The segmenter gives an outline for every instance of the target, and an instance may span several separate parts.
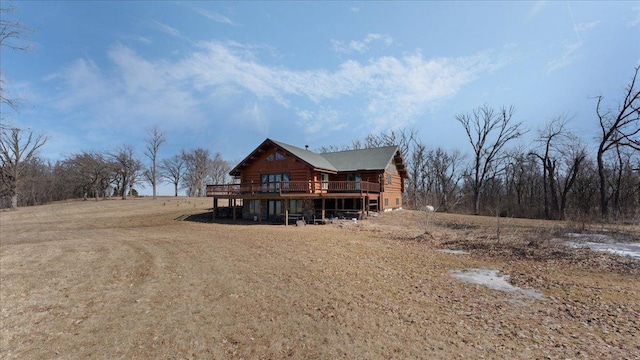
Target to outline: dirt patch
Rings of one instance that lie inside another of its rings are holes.
[[[71,202],[0,213],[0,357],[5,358],[285,358],[636,358],[640,356],[638,272],[612,254],[562,247],[549,239],[565,231],[563,223],[503,219],[500,241],[495,236],[495,219],[460,215],[434,214],[427,219],[422,212],[393,212],[363,221],[301,227],[207,222],[210,199],[156,199]],[[508,284],[541,292],[545,300],[515,299],[509,294],[450,278],[453,270],[490,268],[509,275]],[[463,256],[439,252],[444,248],[470,252]]]

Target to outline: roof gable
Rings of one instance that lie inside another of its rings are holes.
[[[244,159],[228,173],[232,176],[239,176],[241,171],[258,158],[260,154],[264,153],[268,147],[272,145],[281,150],[297,158],[314,169],[327,172],[336,173],[337,171],[330,163],[319,154],[287,144],[269,139],[268,137],[264,142],[260,144],[257,148]]]
[[[239,176],[241,171],[258,158],[260,154],[265,152],[268,147],[272,145],[299,159],[315,170],[333,173],[348,171],[358,171],[385,170],[389,164],[393,163],[398,169],[399,174],[404,178],[408,177],[398,146],[391,146],[326,153],[320,154],[304,149],[267,138],[263,143],[259,145],[256,149],[230,171],[230,176]]]
[[[311,166],[316,169],[326,170],[330,170],[331,172],[335,172],[339,171],[321,154],[318,154],[314,152],[291,145],[276,141],[272,140],[272,142],[281,148],[305,162]]]

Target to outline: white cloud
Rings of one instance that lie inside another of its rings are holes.
[[[197,126],[203,119],[197,102],[186,85],[172,78],[173,65],[163,62],[151,62],[142,58],[130,49],[121,45],[116,45],[109,50],[108,55],[115,66],[113,70],[108,71],[108,75],[91,60],[80,59],[73,62],[59,72],[48,77],[48,81],[60,81],[56,86],[59,90],[56,96],[50,100],[51,106],[66,113],[83,114],[86,118],[85,123],[90,123],[98,127],[135,125],[145,127],[158,124],[170,129],[179,126],[187,127]],[[186,119],[190,120],[184,124],[180,123]]]
[[[536,1],[531,7],[527,15],[527,19],[531,19],[535,17],[542,9],[546,4],[546,1]]]
[[[210,11],[203,9],[196,9],[197,12],[209,19],[222,24],[233,25],[235,25],[233,21],[227,17],[224,16],[216,12]]]
[[[138,36],[134,38],[134,40],[138,40],[136,41],[147,44],[151,44],[152,43],[151,39],[148,38],[143,36]]]
[[[107,78],[103,76],[102,72],[92,60],[82,59],[77,59],[58,73],[46,77],[45,81],[60,79],[65,84],[57,86],[57,96],[53,99],[53,106],[64,111],[69,111],[84,103],[101,98],[108,98],[112,95],[111,86]]]
[[[635,12],[635,17],[631,20],[627,22],[627,27],[633,27],[639,24],[640,24],[640,6],[636,6],[632,8],[632,11]]]
[[[347,43],[343,41],[332,39],[331,42],[335,52],[343,54],[348,54],[353,52],[362,53],[366,52],[370,49],[370,45],[374,42],[379,42],[386,47],[387,47],[393,43],[393,39],[389,35],[375,34],[369,34],[362,40],[352,40]]]
[[[267,134],[269,129],[269,125],[268,120],[262,109],[256,101],[252,104],[246,104],[243,108],[241,112],[239,113],[237,121],[244,124],[251,129],[256,130],[262,134]]]
[[[181,37],[181,36],[180,32],[176,29],[168,25],[162,23],[158,21],[154,20],[153,23],[154,23],[156,28],[161,31],[167,34],[177,37]]]
[[[454,96],[466,85],[481,75],[503,65],[487,53],[480,53],[467,57],[426,59],[418,52],[400,57],[389,56],[373,58],[366,62],[350,60],[344,62],[334,69],[293,70],[280,66],[269,66],[262,62],[255,50],[262,48],[228,43],[206,42],[179,61],[165,60],[149,61],[126,46],[116,44],[107,53],[114,66],[104,71],[90,60],[79,59],[51,78],[61,81],[59,95],[55,100],[55,106],[68,112],[91,108],[95,119],[109,120],[111,126],[126,125],[135,122],[137,126],[160,125],[168,129],[179,126],[195,127],[207,120],[203,114],[209,113],[214,106],[237,106],[238,101],[245,106],[240,112],[258,131],[265,132],[269,129],[269,118],[258,104],[276,104],[298,116],[298,126],[308,134],[319,131],[339,131],[353,121],[378,131],[405,126],[416,120],[426,109]],[[214,104],[222,101],[229,105]]]
[[[579,58],[578,51],[582,46],[582,42],[577,42],[575,43],[565,44],[563,53],[561,57],[552,60],[548,62],[547,67],[547,73],[550,73],[568,66],[575,62]]]
[[[334,109],[323,107],[315,111],[307,110],[299,110],[297,114],[299,118],[298,124],[303,130],[305,134],[310,135],[316,134],[322,132],[327,132],[338,131],[345,128],[348,124],[345,120],[343,114]]]
[[[583,32],[588,30],[594,28],[602,22],[598,20],[597,21],[593,21],[588,23],[581,23],[576,25],[576,30],[580,32]]]

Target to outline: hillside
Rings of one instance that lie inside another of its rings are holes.
[[[496,218],[404,211],[388,213],[361,221],[302,227],[247,223],[207,223],[211,199],[143,199],[65,202],[0,213],[0,358],[285,358],[543,358],[640,358],[640,321],[640,261],[603,252],[572,248],[563,244],[566,233],[606,233],[617,240],[632,243],[640,242],[639,226],[604,228],[559,222],[501,219],[499,240]],[[463,281],[484,279],[486,286]]]

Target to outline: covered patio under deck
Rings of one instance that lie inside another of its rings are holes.
[[[361,181],[332,181],[314,182],[307,182],[282,182],[262,184],[239,184],[207,185],[207,196],[213,197],[213,215],[215,219],[220,207],[219,199],[226,199],[229,207],[235,209],[239,207],[237,203],[242,202],[242,218],[261,222],[265,220],[287,224],[301,220],[309,223],[325,223],[330,218],[356,218],[361,219],[367,216],[370,211],[378,211],[380,184]],[[232,220],[237,220],[236,210],[230,211]],[[290,204],[295,204],[292,209]]]

